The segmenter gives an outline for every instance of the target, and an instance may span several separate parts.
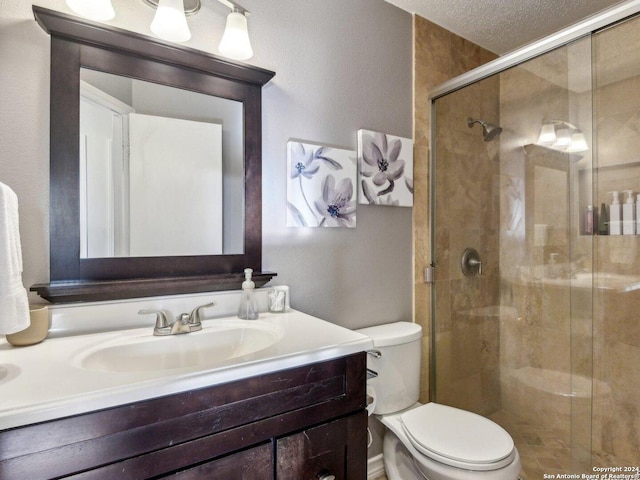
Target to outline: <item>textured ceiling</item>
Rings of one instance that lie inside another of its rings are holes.
[[[419,15],[495,53],[500,55],[553,33],[596,13],[622,2],[618,0],[386,0],[402,9]]]

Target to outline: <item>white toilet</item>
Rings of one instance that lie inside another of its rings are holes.
[[[521,468],[520,457],[511,437],[505,430],[485,417],[466,411],[434,403],[419,404],[420,369],[422,328],[415,323],[398,322],[357,330],[373,339],[374,349],[368,354],[368,368],[379,375],[368,381],[369,388],[375,390],[375,406],[373,413],[387,427],[383,444],[383,456],[387,479],[392,480],[513,480],[518,478]]]

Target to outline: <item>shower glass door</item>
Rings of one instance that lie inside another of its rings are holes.
[[[640,384],[638,373],[640,365],[640,231],[636,221],[636,230],[627,230],[627,234],[595,237],[594,262],[594,308],[592,458],[595,467],[640,466]],[[619,191],[623,202],[626,196],[621,192],[629,191],[636,202],[640,193],[640,51],[640,19],[636,17],[593,34],[594,119],[597,154],[594,164],[594,203],[598,205],[611,203],[611,191]]]
[[[539,479],[545,474],[591,472],[592,304],[593,234],[598,227],[593,188],[593,167],[591,37],[584,38],[433,100],[432,217],[432,258],[436,268],[432,302],[432,400],[485,415],[504,427],[514,439],[522,459],[524,478]]]

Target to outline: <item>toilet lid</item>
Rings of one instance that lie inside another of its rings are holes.
[[[405,431],[414,447],[426,455],[443,461],[450,460],[478,466],[493,464],[505,459],[513,452],[514,446],[513,440],[504,429],[488,419],[474,413],[434,403],[429,403],[420,407],[404,412],[400,417]]]

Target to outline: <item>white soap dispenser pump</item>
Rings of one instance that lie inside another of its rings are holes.
[[[609,217],[609,235],[622,235],[621,214],[621,206],[619,202],[619,191],[613,191],[609,192],[612,196],[612,202],[610,206]]]
[[[635,207],[632,190],[624,190],[626,197],[625,202],[622,207],[622,233],[625,235],[635,235]]]
[[[257,319],[259,315],[255,298],[255,284],[251,279],[253,270],[249,268],[244,269],[245,279],[242,285],[242,291],[239,309],[238,312],[238,318],[246,320],[253,320]]]

